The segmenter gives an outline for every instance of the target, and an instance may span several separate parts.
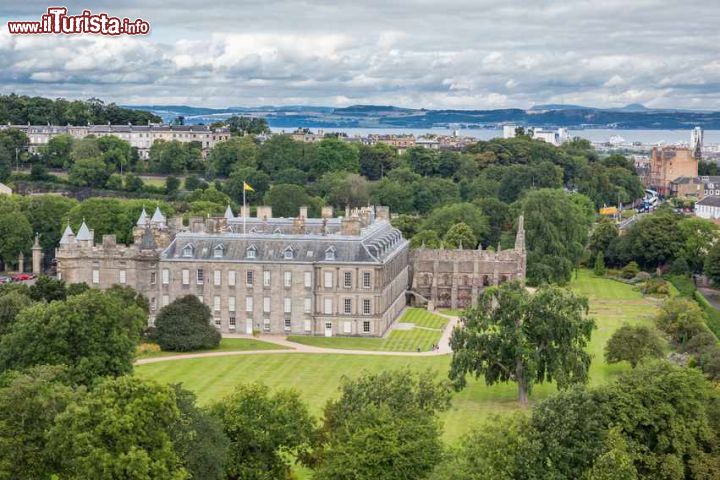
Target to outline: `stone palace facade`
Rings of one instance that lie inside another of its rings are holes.
[[[84,282],[93,287],[106,289],[115,284],[128,285],[147,296],[150,303],[150,325],[160,308],[185,295],[194,294],[209,307],[216,327],[223,332],[325,335],[382,336],[401,313],[409,298],[429,303],[431,307],[461,308],[473,302],[485,286],[525,277],[524,233],[520,219],[515,249],[496,253],[481,250],[409,249],[409,242],[390,224],[388,207],[370,207],[345,211],[345,216],[335,217],[331,207],[324,207],[320,218],[307,218],[307,208],[302,207],[297,218],[274,218],[270,207],[259,206],[255,217],[245,215],[235,216],[229,206],[223,218],[191,218],[186,227],[180,218],[167,219],[158,208],[151,217],[143,210],[133,231],[134,242],[129,246],[117,244],[114,235],[106,235],[96,244],[93,231],[83,222],[76,235],[68,225],[56,252],[58,277],[69,283]]]

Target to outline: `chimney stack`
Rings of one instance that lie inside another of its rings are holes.
[[[323,206],[321,210],[321,218],[326,219],[333,218],[333,214],[334,214],[332,206]]]
[[[261,220],[265,221],[271,218],[272,218],[272,207],[270,206],[258,206],[257,209],[257,218]]]
[[[379,220],[384,220],[389,221],[390,219],[390,210],[388,206],[376,206],[375,209],[376,219]]]
[[[303,219],[307,219],[308,217],[308,207],[306,206],[301,206],[299,209],[299,217]]]

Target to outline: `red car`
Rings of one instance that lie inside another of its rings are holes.
[[[34,278],[34,275],[29,273],[21,273],[12,276],[12,280],[15,281],[25,281],[30,280]]]

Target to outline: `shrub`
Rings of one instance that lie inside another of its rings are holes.
[[[593,271],[595,275],[600,277],[604,276],[606,271],[604,259],[604,254],[601,250],[597,255],[595,260],[594,267]]]
[[[692,298],[696,290],[695,285],[690,277],[686,276],[676,275],[671,275],[666,278],[673,284],[673,286],[677,289],[681,296]]]
[[[638,264],[634,261],[630,261],[621,271],[622,278],[629,279],[634,278],[640,271]]]
[[[646,295],[668,296],[669,292],[669,286],[667,282],[661,278],[657,277],[656,278],[652,278],[644,283],[641,288],[641,292]]]
[[[663,342],[655,330],[645,326],[635,326],[625,325],[616,330],[605,346],[605,358],[608,363],[616,363],[622,361],[628,361],[634,369],[642,358],[648,357],[659,358],[663,357]]]
[[[209,307],[202,303],[193,295],[188,295],[178,299],[161,309],[155,321],[156,332],[155,337],[160,348],[165,351],[189,351],[216,348],[220,343],[221,335],[210,323],[212,317]]]
[[[136,356],[139,357],[146,356],[155,353],[162,351],[159,345],[154,343],[140,343],[136,349]]]
[[[672,264],[669,272],[673,275],[687,276],[691,272],[687,261],[684,257],[679,257],[674,260]]]

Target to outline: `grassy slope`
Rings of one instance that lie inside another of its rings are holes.
[[[219,346],[215,349],[196,351],[190,353],[194,353],[229,351],[267,350],[285,349],[285,347],[275,344],[253,339],[235,338],[222,338]],[[178,355],[186,352],[179,352],[161,351],[142,354],[137,356],[138,359]]]
[[[444,317],[431,313],[424,309],[416,308],[408,308],[399,322],[412,323],[421,328],[414,328],[410,330],[392,330],[386,338],[333,337],[299,336],[289,336],[288,340],[302,344],[320,347],[357,350],[394,351],[415,351],[419,348],[422,352],[430,350],[432,345],[439,342],[441,335],[441,330],[448,320]],[[426,330],[427,327],[436,330]]]
[[[315,414],[319,414],[326,399],[337,394],[337,385],[342,375],[355,376],[364,370],[377,371],[407,366],[418,369],[433,368],[441,378],[446,376],[450,358],[446,356],[414,358],[350,355],[275,354],[197,359],[166,362],[141,366],[136,369],[137,375],[165,382],[181,382],[197,393],[200,401],[206,403],[219,400],[237,383],[259,381],[275,387],[291,387],[301,392]],[[653,315],[656,307],[653,301],[645,299],[630,286],[612,280],[593,278],[589,272],[581,272],[578,279],[573,280],[572,288],[590,299],[591,313],[597,320],[598,328],[593,334],[590,350],[594,356],[590,384],[604,383],[629,367],[625,365],[605,365],[602,354],[605,343],[614,330],[625,322],[646,321]],[[467,389],[455,395],[452,409],[444,415],[446,439],[455,441],[460,435],[492,414],[509,412],[517,409],[515,384],[505,384],[488,387],[480,381],[470,381]],[[539,400],[557,391],[553,385],[539,385],[534,388],[532,399]]]

